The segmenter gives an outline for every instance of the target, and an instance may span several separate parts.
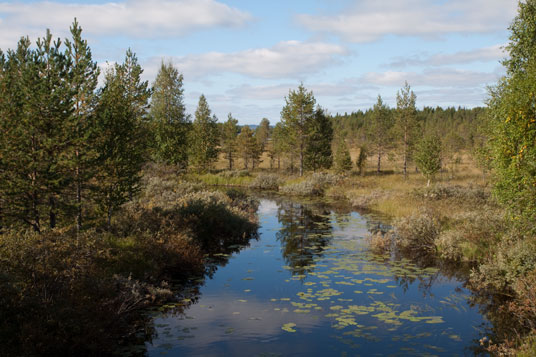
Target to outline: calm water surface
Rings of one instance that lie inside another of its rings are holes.
[[[368,232],[383,228],[381,224],[373,218],[319,204],[306,204],[277,199],[262,199],[259,209],[260,237],[232,255],[219,254],[224,261],[204,283],[182,302],[187,308],[159,314],[153,319],[157,334],[146,346],[148,356],[170,355],[175,356],[272,356],[471,355],[476,342],[482,335],[486,323],[476,307],[471,307],[468,301],[470,294],[457,278],[434,267],[420,267],[408,260],[375,255],[369,251],[364,238]]]

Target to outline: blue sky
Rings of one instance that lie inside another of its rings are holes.
[[[273,123],[278,122],[285,95],[301,83],[314,92],[317,103],[332,113],[341,113],[370,108],[379,93],[390,106],[395,106],[396,93],[407,80],[416,94],[418,106],[483,106],[486,99],[486,86],[494,83],[504,73],[499,60],[505,56],[501,48],[508,40],[508,27],[517,10],[517,0],[195,0],[38,1],[4,1],[0,0],[0,48],[4,50],[15,47],[20,36],[28,34],[33,41],[49,27],[54,35],[64,38],[74,17],[78,18],[95,56],[101,66],[122,60],[128,46],[136,53],[145,71],[144,78],[152,83],[162,59],[172,62],[184,74],[185,100],[189,112],[193,113],[200,95],[205,94],[212,110],[222,122],[230,111],[242,124],[256,124],[265,116]]]

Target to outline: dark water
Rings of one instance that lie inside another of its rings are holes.
[[[370,252],[364,239],[368,232],[382,228],[381,223],[369,217],[319,204],[304,204],[283,200],[262,199],[259,210],[260,238],[231,256],[220,255],[226,262],[191,295],[184,299],[185,308],[157,315],[154,319],[156,335],[146,346],[148,356],[275,356],[472,355],[486,323],[476,307],[471,307],[468,301],[470,294],[455,274],[442,272],[438,268],[418,266],[409,260],[375,255]]]

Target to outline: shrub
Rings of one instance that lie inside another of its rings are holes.
[[[489,254],[490,249],[497,244],[505,229],[505,225],[503,215],[495,211],[483,210],[485,211],[471,212],[455,216],[451,224],[452,228],[446,231],[442,232],[436,242],[442,258],[455,261],[460,260],[465,260],[476,261],[483,258],[487,254]]]
[[[414,190],[413,195],[419,198],[430,200],[440,200],[453,199],[460,202],[467,202],[475,204],[484,204],[489,202],[491,196],[489,191],[479,186],[462,186],[456,185],[452,186],[437,185]]]
[[[292,184],[284,186],[280,188],[280,192],[291,195],[302,196],[322,196],[328,186],[334,185],[341,181],[341,176],[333,174],[320,172],[318,173],[314,173],[309,177],[297,183]]]
[[[278,175],[274,174],[260,174],[250,183],[249,187],[252,188],[266,190],[278,190],[280,183],[281,185],[281,180]]]
[[[390,251],[392,246],[393,238],[393,232],[391,231],[385,232],[379,231],[370,234],[365,238],[368,243],[372,252],[378,254],[384,254]]]
[[[400,219],[395,222],[396,231],[396,239],[397,247],[401,250],[412,254],[417,257],[435,254],[436,250],[435,242],[440,233],[440,223],[438,219],[430,213],[425,212],[416,214]]]

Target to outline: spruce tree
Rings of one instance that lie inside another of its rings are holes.
[[[333,130],[331,121],[322,108],[318,107],[317,108],[314,116],[308,125],[307,130],[307,139],[305,147],[304,160],[304,164],[307,169],[315,171],[318,170],[331,168],[333,163],[332,150]]]
[[[344,139],[339,139],[339,140],[335,156],[335,168],[338,173],[344,173],[349,172],[352,168],[352,162],[349,150]]]
[[[213,163],[218,159],[218,152],[219,136],[216,117],[211,115],[211,111],[204,95],[201,95],[199,101],[195,114],[195,118],[192,126],[191,137],[190,153],[189,155],[191,163],[200,171],[207,171]]]
[[[162,62],[160,68],[153,86],[153,92],[150,111],[153,122],[155,146],[155,155],[158,160],[171,164],[175,164],[183,167],[187,167],[187,155],[188,143],[187,138],[191,123],[185,109],[183,98],[183,76],[171,63],[167,63]]]
[[[271,147],[269,151],[270,163],[270,167],[273,168],[273,163],[277,158],[277,169],[280,170],[281,168],[281,160],[285,152],[289,151],[289,141],[285,126],[280,122],[275,125],[273,130],[271,143]]]

